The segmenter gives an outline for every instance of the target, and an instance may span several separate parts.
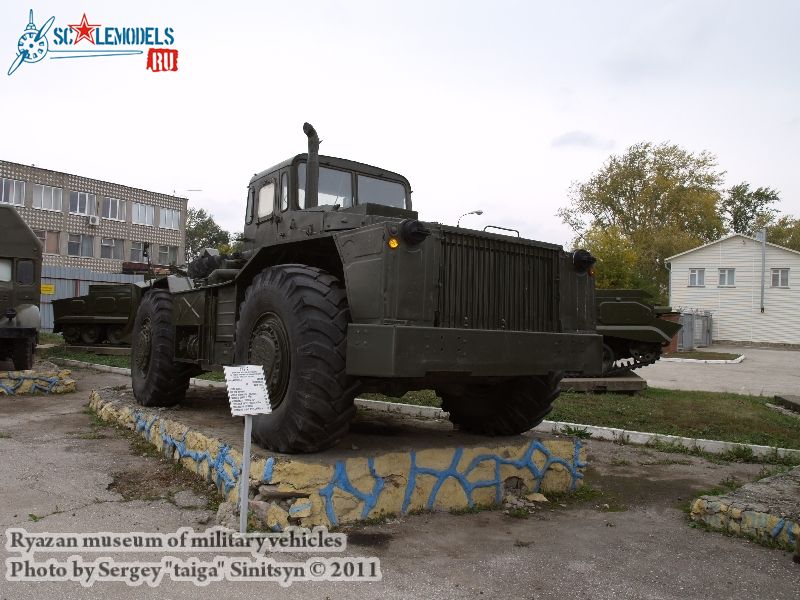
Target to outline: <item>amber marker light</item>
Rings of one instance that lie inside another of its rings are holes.
[[[397,249],[399,246],[399,241],[398,239],[394,237],[390,237],[388,241],[388,244],[389,248],[393,249]]]

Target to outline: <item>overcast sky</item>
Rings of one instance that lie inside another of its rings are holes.
[[[517,228],[526,237],[567,244],[572,235],[554,214],[566,201],[571,181],[586,179],[610,155],[640,141],[672,141],[690,150],[716,153],[729,185],[743,180],[780,189],[783,212],[799,215],[800,80],[798,76],[800,2],[610,2],[331,1],[275,2],[119,2],[80,1],[21,2],[5,0],[0,9],[0,105],[3,109],[0,158],[162,192],[188,196],[191,205],[209,210],[226,230],[242,228],[246,184],[252,174],[306,149],[302,122],[313,122],[323,141],[320,152],[377,165],[404,174],[412,183],[414,207],[423,219],[454,223],[461,213],[480,208],[484,216],[465,218],[462,224],[478,228],[491,224]],[[145,26],[172,27],[180,56],[178,73],[146,72],[144,56],[42,61],[23,65],[9,78],[5,73],[15,57],[17,41],[26,24],[30,7],[39,26],[53,14],[56,28],[79,22],[85,11],[90,23],[118,27]]]

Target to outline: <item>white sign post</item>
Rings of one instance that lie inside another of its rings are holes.
[[[252,421],[252,415],[271,413],[271,407],[263,368],[258,365],[243,365],[241,366],[224,366],[224,372],[227,386],[228,398],[233,416],[244,416],[245,422],[239,494],[240,506],[240,533],[245,534],[247,530],[248,502],[249,498],[249,475]]]

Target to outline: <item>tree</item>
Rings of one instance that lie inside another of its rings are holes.
[[[779,192],[770,188],[760,187],[755,190],[750,191],[750,183],[743,182],[727,189],[725,197],[721,199],[718,209],[727,228],[732,233],[739,233],[751,235],[760,228],[773,221],[778,211],[771,206],[780,201]]]
[[[767,241],[779,245],[798,251],[800,251],[800,220],[790,216],[784,216],[771,223],[767,228]]]
[[[601,264],[607,264],[620,276],[614,278],[621,286],[642,287],[662,300],[666,294],[668,277],[665,262],[667,257],[718,238],[723,232],[723,223],[717,211],[723,174],[717,170],[716,157],[708,152],[693,154],[674,144],[640,143],[629,147],[622,156],[611,155],[600,170],[583,183],[574,183],[570,191],[570,205],[557,212],[576,234],[575,244],[585,245],[596,254]],[[606,256],[602,256],[590,245],[593,241]]]
[[[212,216],[203,209],[188,208],[186,226],[186,257],[187,263],[198,256],[204,248],[216,248],[229,245],[231,241],[229,232],[222,229],[214,220]]]

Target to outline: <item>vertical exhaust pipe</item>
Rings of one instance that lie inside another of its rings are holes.
[[[303,126],[303,130],[308,138],[308,155],[306,169],[305,194],[305,208],[315,207],[318,205],[319,160],[319,147],[320,141],[317,133],[313,126],[306,122]]]

